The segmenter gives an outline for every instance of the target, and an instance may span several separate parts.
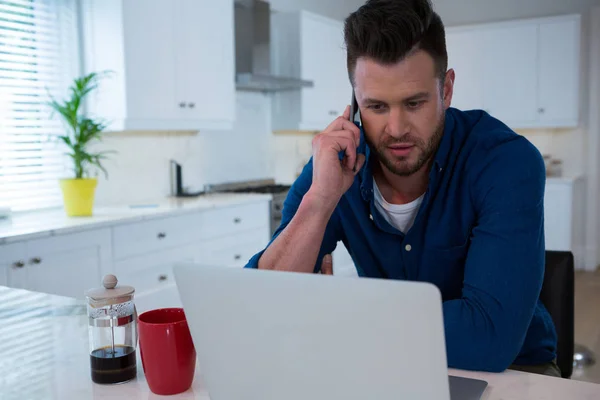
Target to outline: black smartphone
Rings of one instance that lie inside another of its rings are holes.
[[[352,96],[350,104],[350,115],[349,120],[354,123],[355,123],[356,114],[359,112],[358,104],[356,98],[354,88],[352,88]],[[356,165],[355,163],[354,170],[355,172],[356,170]]]
[[[355,94],[354,87],[352,90],[352,96],[350,104],[350,118],[349,118],[351,122],[355,122],[355,117],[358,110],[358,106]]]

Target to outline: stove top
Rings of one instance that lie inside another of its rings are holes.
[[[276,184],[274,179],[266,179],[262,180],[226,183],[217,185],[211,185],[211,191],[237,193],[254,193],[271,194],[275,195],[280,194],[284,194],[288,192],[291,186],[290,185]]]
[[[274,185],[255,186],[253,187],[239,188],[227,190],[228,192],[241,193],[263,193],[274,194],[283,193],[289,191],[290,187],[289,185],[274,184]]]

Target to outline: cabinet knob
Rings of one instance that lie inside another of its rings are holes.
[[[168,280],[168,276],[164,274],[160,274],[162,275],[159,275],[158,280],[159,282],[163,282],[167,280]]]
[[[240,260],[241,259],[241,255],[237,254],[234,256],[235,261],[236,260]]]
[[[190,108],[194,108],[195,107],[195,103],[191,102],[192,103],[188,103],[188,107]]]
[[[40,257],[35,257],[30,260],[31,265],[32,264],[40,264],[42,261]]]
[[[20,260],[15,262],[14,262],[12,266],[15,268],[23,268],[25,266],[25,262]]]
[[[159,239],[163,239],[167,237],[165,236],[167,236],[165,232],[160,232],[157,234],[157,238]]]
[[[338,111],[333,110],[329,111],[329,115],[334,116],[338,115],[340,113],[336,112]]]
[[[540,108],[539,107],[538,112],[541,114],[545,113],[545,108]]]
[[[180,108],[185,108],[186,104],[185,102],[180,102],[179,105]]]
[[[235,224],[237,224],[241,223],[241,218],[235,218],[234,221]]]

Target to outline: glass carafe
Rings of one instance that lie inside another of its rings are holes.
[[[117,278],[113,275],[106,275],[103,280],[103,288],[93,289],[86,292],[88,303],[87,307],[89,324],[88,328],[89,338],[91,376],[93,383],[112,384],[125,382],[135,378],[137,373],[136,358],[137,336],[137,312],[133,300],[134,288],[130,286],[117,286]]]

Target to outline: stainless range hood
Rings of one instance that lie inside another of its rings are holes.
[[[270,22],[270,6],[268,2],[259,0],[235,0],[235,42],[236,64],[236,89],[246,91],[274,92],[288,90],[298,90],[305,87],[313,87],[313,82],[291,77],[283,77],[271,75]]]

